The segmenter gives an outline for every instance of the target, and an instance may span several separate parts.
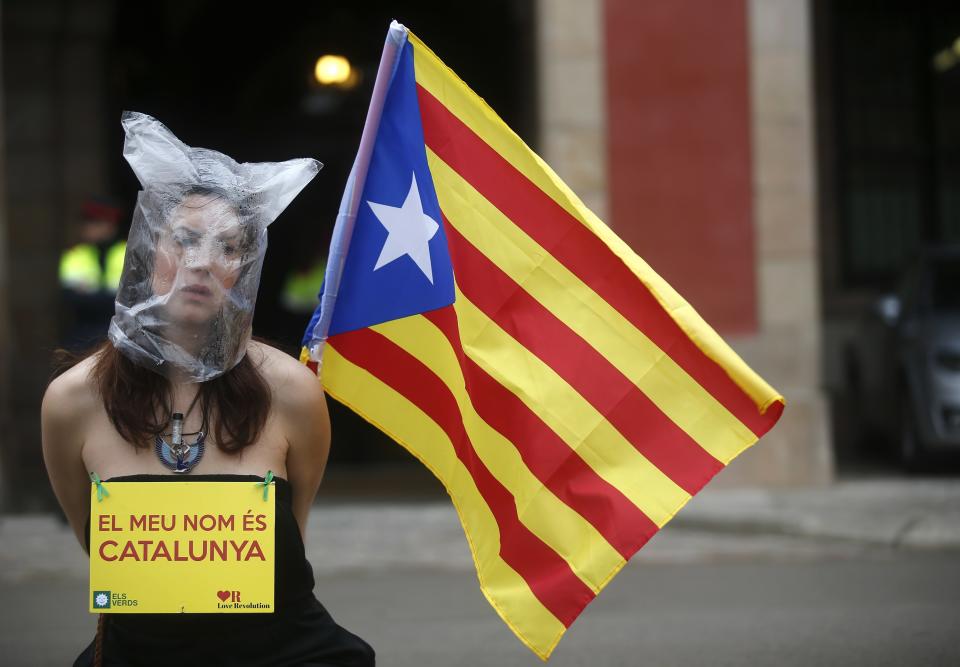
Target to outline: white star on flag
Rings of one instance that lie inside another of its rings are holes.
[[[433,280],[429,243],[439,228],[439,223],[424,213],[414,172],[410,189],[401,207],[396,207],[367,201],[377,218],[386,229],[388,235],[374,268],[376,270],[405,255],[412,259],[432,284]]]

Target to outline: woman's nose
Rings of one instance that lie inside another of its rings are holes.
[[[188,248],[184,254],[183,261],[184,268],[191,270],[209,270],[213,262],[213,250],[210,243],[206,242],[201,242],[192,247]]]

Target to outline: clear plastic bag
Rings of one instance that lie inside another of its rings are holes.
[[[126,135],[123,153],[144,188],[138,194],[113,318],[107,335],[116,347],[133,362],[182,382],[200,382],[214,378],[233,368],[244,356],[249,338],[262,265],[267,246],[267,228],[323,166],[315,160],[306,158],[277,163],[237,163],[228,156],[212,150],[187,146],[159,121],[142,113],[124,112],[122,122]]]

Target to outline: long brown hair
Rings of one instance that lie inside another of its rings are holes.
[[[60,349],[55,353],[56,376],[87,358],[94,357],[91,373],[110,421],[124,440],[139,448],[149,448],[157,434],[166,429],[172,410],[170,384],[166,378],[129,360],[107,340],[89,352],[78,355]],[[266,381],[247,353],[235,367],[218,377],[199,384],[199,405],[205,423],[212,425],[212,433],[216,447],[226,452],[236,452],[254,443],[264,427],[271,405],[271,392]]]

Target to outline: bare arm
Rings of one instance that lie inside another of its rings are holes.
[[[42,452],[49,477],[55,494],[80,544],[85,548],[85,523],[89,513],[90,483],[82,458],[83,437],[85,422],[83,404],[84,388],[77,385],[76,368],[54,380],[48,388],[44,396],[41,409]]]
[[[305,539],[307,518],[325,469],[330,447],[331,432],[325,397],[319,380],[311,371],[297,362],[292,362],[297,365],[290,370],[279,397],[279,408],[284,421],[284,428],[288,444],[286,465],[288,478],[293,490],[293,509],[301,534]]]

